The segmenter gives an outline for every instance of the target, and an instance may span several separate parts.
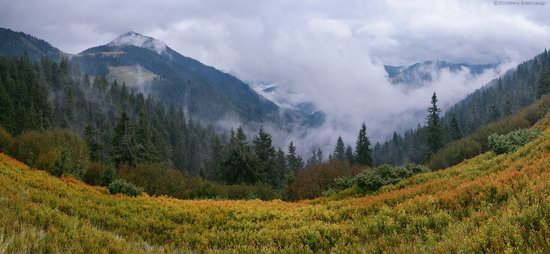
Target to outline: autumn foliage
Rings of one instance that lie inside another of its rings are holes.
[[[549,116],[534,126],[542,131],[538,137],[515,151],[499,155],[489,152],[467,160],[453,167],[433,172],[418,174],[381,188],[373,194],[339,199],[327,197],[295,202],[249,200],[181,200],[165,197],[111,195],[106,188],[90,186],[70,177],[56,178],[43,171],[30,169],[22,163],[4,155],[0,155],[0,246],[6,252],[38,253],[49,252],[93,253],[97,252],[120,253],[317,253],[545,253],[549,253],[550,216],[550,120]],[[313,167],[309,176],[321,178],[324,173],[317,173]]]

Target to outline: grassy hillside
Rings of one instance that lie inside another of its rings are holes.
[[[374,195],[339,200],[327,198],[291,203],[278,201],[186,201],[163,197],[142,196],[135,198],[108,194],[107,189],[92,187],[74,179],[53,177],[42,171],[34,170],[4,155],[0,156],[0,252],[71,252],[75,253],[104,252],[138,253],[149,252],[225,252],[229,250],[240,253],[279,252],[301,253],[330,251],[336,253],[365,252],[397,252],[442,253],[487,252],[496,253],[527,252],[550,253],[550,116],[535,125],[543,131],[539,137],[514,153],[501,155],[486,153],[455,166],[441,171],[416,175],[395,185],[387,186]]]

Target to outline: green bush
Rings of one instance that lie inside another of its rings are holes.
[[[540,134],[540,131],[531,130],[525,129],[520,129],[501,135],[494,133],[488,137],[488,142],[489,146],[495,153],[500,154],[512,152],[523,146],[536,137]]]
[[[419,173],[430,172],[430,169],[424,166],[412,164],[410,164],[403,167],[396,167],[388,165],[384,165],[371,169],[366,170],[352,177],[342,177],[335,179],[335,187],[325,191],[324,196],[331,195],[339,191],[351,188],[356,188],[361,193],[369,193],[377,191],[383,186],[396,183],[403,179]]]
[[[68,175],[79,179],[85,174],[89,159],[89,151],[85,141],[76,134],[69,130],[57,129],[58,130],[38,131],[34,131],[26,132],[16,137],[13,147],[13,151],[14,157],[32,167],[42,169],[47,171],[54,175]]]
[[[134,197],[142,194],[143,190],[142,188],[138,187],[131,183],[120,179],[116,179],[108,185],[109,192],[112,194],[116,194],[120,193],[125,195]]]

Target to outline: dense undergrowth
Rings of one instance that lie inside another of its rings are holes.
[[[105,187],[92,187],[70,177],[55,178],[43,171],[30,169],[25,165],[5,155],[0,156],[0,252],[61,252],[84,253],[107,252],[133,253],[154,252],[234,252],[242,253],[279,252],[301,253],[320,252],[348,253],[352,252],[421,253],[523,253],[527,252],[550,253],[550,125],[550,118],[546,117],[534,127],[542,130],[539,136],[529,143],[513,152],[499,155],[489,152],[468,160],[448,169],[427,173],[422,173],[381,188],[372,194],[354,198],[341,198],[329,197],[292,203],[279,201],[217,201],[211,200],[187,201],[164,197],[110,195]]]

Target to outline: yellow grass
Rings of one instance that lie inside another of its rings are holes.
[[[441,171],[417,175],[394,185],[385,187],[375,195],[339,200],[324,198],[294,203],[279,201],[189,201],[163,197],[150,197],[146,195],[135,198],[118,195],[110,195],[106,189],[87,185],[71,178],[55,178],[42,171],[30,169],[23,164],[5,155],[0,155],[0,252],[142,253],[147,252],[169,252],[301,253],[322,252],[347,253],[361,252],[410,253],[468,253],[472,252],[507,253],[550,253],[550,117],[535,126],[543,131],[540,137],[512,154],[498,155],[487,153]]]

